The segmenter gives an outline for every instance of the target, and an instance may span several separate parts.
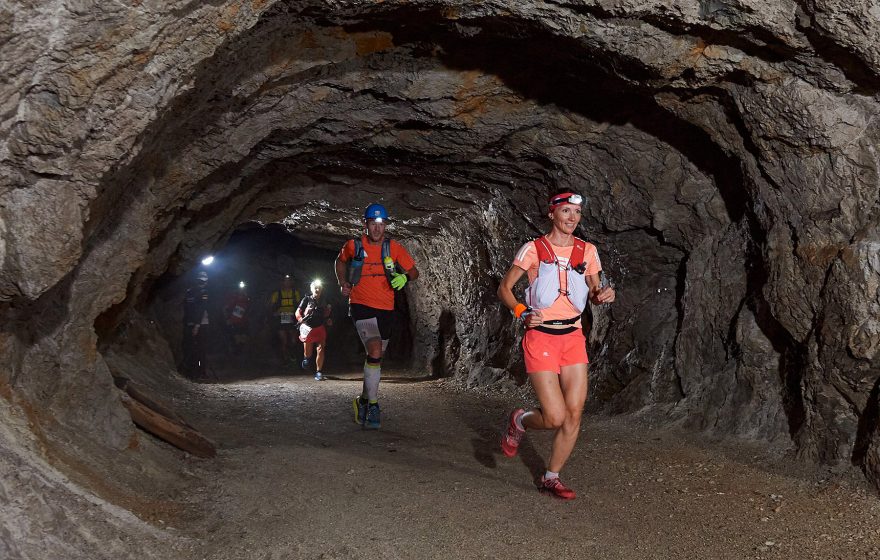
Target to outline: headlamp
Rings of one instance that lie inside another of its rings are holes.
[[[583,198],[581,195],[574,193],[563,193],[551,199],[550,204],[551,210],[560,205],[568,203],[572,204],[581,205],[583,202]]]

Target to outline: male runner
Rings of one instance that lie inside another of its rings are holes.
[[[381,360],[391,337],[394,305],[394,290],[401,290],[408,282],[417,279],[419,275],[412,258],[403,246],[385,236],[388,213],[382,204],[370,204],[364,213],[365,235],[348,241],[343,246],[335,262],[336,275],[343,297],[349,297],[349,312],[367,353],[362,394],[353,400],[354,417],[356,422],[369,429],[378,429],[380,425],[380,410],[378,402],[378,390],[381,372]]]

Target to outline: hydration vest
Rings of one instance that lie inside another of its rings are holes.
[[[322,297],[320,300],[316,299],[311,294],[303,298],[298,307],[298,311],[302,314],[301,324],[304,324],[311,328],[317,328],[325,323],[327,312],[327,304]],[[310,304],[312,308],[307,316],[304,311],[308,308]]]
[[[586,242],[575,237],[571,256],[566,266],[562,266],[554,252],[550,243],[546,236],[542,236],[534,241],[538,256],[538,275],[529,286],[525,296],[526,304],[534,309],[544,309],[549,307],[560,297],[565,296],[576,310],[581,313],[585,310],[589,295],[589,290],[585,276],[586,264],[584,260],[586,249]],[[564,276],[566,289],[562,290]]]
[[[354,254],[348,268],[348,281],[353,287],[360,281],[365,257],[365,251],[363,245],[362,239],[359,237],[353,239],[354,245]],[[390,285],[392,279],[391,274],[393,272],[383,265],[386,257],[390,257],[390,239],[386,237],[383,239],[381,247],[381,260],[383,269],[387,280]]]
[[[283,289],[275,291],[273,295],[275,300],[273,303],[276,309],[284,308],[288,308],[292,310],[296,309],[297,302],[299,298],[299,292],[295,289],[286,290]]]

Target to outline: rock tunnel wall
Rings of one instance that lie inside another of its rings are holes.
[[[2,84],[0,133],[0,311],[0,382],[10,415],[29,421],[21,441],[39,437],[47,455],[74,447],[92,458],[126,448],[133,432],[97,343],[96,327],[110,333],[149,304],[158,278],[183,274],[203,251],[221,246],[243,222],[279,223],[303,240],[330,251],[356,231],[360,209],[378,199],[388,203],[397,219],[394,234],[410,246],[425,276],[410,289],[416,365],[437,374],[458,376],[475,385],[522,377],[513,322],[495,301],[494,291],[517,246],[544,229],[542,200],[557,188],[575,188],[589,197],[581,233],[599,246],[607,275],[620,291],[615,306],[592,310],[593,408],[615,413],[651,410],[671,422],[793,445],[804,458],[832,463],[853,462],[879,481],[878,382],[880,339],[880,241],[877,168],[880,17],[870,2],[781,1],[383,2],[187,2],[10,4],[0,15]]]

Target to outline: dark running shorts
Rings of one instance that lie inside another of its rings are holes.
[[[381,340],[386,341],[391,338],[393,330],[394,312],[389,310],[383,310],[374,308],[359,304],[350,304],[349,313],[362,340],[365,344],[368,339],[375,338],[375,332],[377,331]]]

